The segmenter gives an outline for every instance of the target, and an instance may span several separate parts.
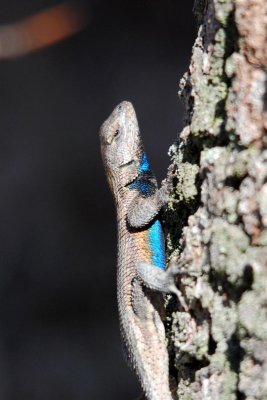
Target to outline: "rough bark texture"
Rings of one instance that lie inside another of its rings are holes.
[[[247,399],[252,400],[267,399],[267,323],[266,312],[267,252],[267,124],[266,112],[267,62],[267,0],[197,0],[194,9],[199,27],[189,69],[180,82],[180,95],[184,101],[186,109],[185,127],[180,135],[179,142],[170,148],[174,168],[178,172],[173,195],[180,200],[179,204],[170,204],[166,216],[166,224],[169,228],[167,244],[171,260],[179,255],[179,262],[199,275],[180,277],[180,286],[190,307],[190,313],[184,312],[173,297],[168,297],[166,307],[168,312],[167,327],[172,368],[171,372],[178,382],[177,396],[181,399],[226,399]]]

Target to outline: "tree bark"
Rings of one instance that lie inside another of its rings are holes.
[[[267,122],[266,114],[267,106],[267,0],[196,0],[194,10],[198,24],[198,33],[193,49],[189,69],[180,82],[180,94],[186,106],[185,125],[177,143],[169,149],[172,160],[171,169],[178,171],[174,182],[173,197],[179,200],[179,204],[170,202],[165,217],[169,258],[188,268],[189,274],[177,278],[190,310],[186,312],[172,296],[166,300],[167,318],[166,325],[169,343],[172,379],[176,380],[178,398],[182,400],[248,399],[252,400],[267,399],[267,320],[266,316],[267,248]]]

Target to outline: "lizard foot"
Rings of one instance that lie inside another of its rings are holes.
[[[181,305],[185,311],[188,311],[188,307],[180,290],[176,287],[175,280],[175,276],[177,272],[174,267],[172,267],[166,270],[159,269],[159,268],[151,264],[145,263],[139,263],[137,267],[137,272],[139,276],[143,281],[146,286],[151,289],[166,293],[172,292],[176,295]],[[180,273],[186,274],[186,271]]]

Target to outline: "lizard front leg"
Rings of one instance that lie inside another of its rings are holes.
[[[127,221],[132,228],[140,228],[144,227],[150,223],[158,214],[160,210],[169,200],[169,182],[163,181],[161,188],[157,189],[157,185],[155,180],[150,179],[149,182],[145,182],[150,191],[152,186],[154,193],[149,196],[143,196],[138,193],[129,206],[127,214]]]
[[[175,283],[175,275],[176,273],[172,267],[166,270],[162,270],[154,265],[146,263],[139,263],[137,266],[137,272],[139,276],[147,287],[151,289],[159,291],[165,293],[171,292],[175,294],[185,311],[188,311],[188,307],[181,292],[177,287]]]
[[[130,204],[127,215],[127,221],[131,228],[139,229],[148,226],[147,229],[150,229],[149,224],[153,223],[153,219],[155,219],[163,205],[168,201],[169,195],[169,182],[165,181],[164,182],[161,188],[156,190],[154,194],[148,197],[142,197],[139,192]],[[178,298],[180,303],[187,312],[188,308],[182,294],[175,284],[175,276],[177,272],[174,268],[170,267],[166,271],[150,263],[141,262],[137,266],[137,273],[144,283],[148,288],[166,293],[171,292],[175,294]]]

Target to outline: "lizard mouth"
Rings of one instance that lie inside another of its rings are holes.
[[[127,169],[129,168],[130,169],[134,167],[136,167],[136,162],[133,160],[130,161],[120,165],[119,168],[124,169],[126,168]]]
[[[123,181],[122,185],[126,187],[128,184],[134,181],[138,175],[138,164],[135,160],[131,160],[131,161],[119,165],[119,169],[121,172],[121,174]]]

